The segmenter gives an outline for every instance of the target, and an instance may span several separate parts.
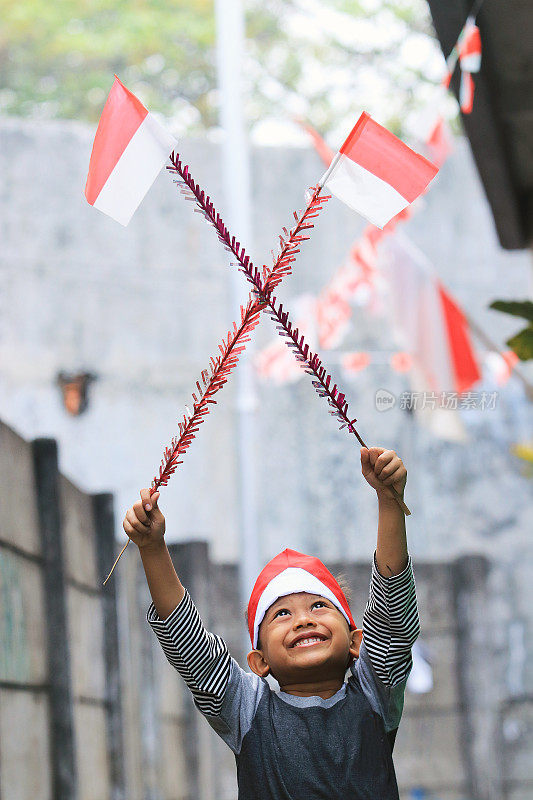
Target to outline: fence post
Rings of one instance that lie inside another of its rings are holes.
[[[457,631],[457,651],[458,683],[462,722],[462,742],[468,795],[475,800],[489,800],[493,797],[500,796],[499,792],[493,795],[491,787],[499,780],[497,763],[498,755],[494,750],[494,726],[491,722],[497,707],[491,707],[487,701],[495,694],[492,683],[494,672],[486,667],[491,647],[487,632],[489,623],[487,618],[489,610],[487,591],[487,581],[490,565],[486,556],[466,555],[458,558],[451,564]]]
[[[210,736],[211,732],[190,698],[185,705],[186,725],[191,734],[185,737],[186,761],[190,768],[188,775],[190,800],[212,800],[214,796],[214,779]],[[211,617],[210,610],[211,590],[210,564],[207,541],[191,541],[169,545],[169,551],[181,580],[188,590],[202,618],[204,625],[209,629]]]
[[[104,624],[104,651],[106,707],[107,747],[109,757],[111,781],[111,800],[125,800],[125,783],[123,729],[120,676],[118,622],[116,581],[108,581],[105,587],[100,587]],[[109,493],[100,493],[92,496],[93,516],[95,533],[96,561],[98,574],[101,579],[115,559],[115,546],[113,500],[113,495]]]
[[[47,623],[47,651],[50,692],[51,768],[54,800],[75,800],[78,794],[75,753],[70,655],[68,637],[64,565],[61,535],[61,518],[57,442],[49,438],[37,438],[31,443],[33,459],[39,529],[42,543],[45,607]]]

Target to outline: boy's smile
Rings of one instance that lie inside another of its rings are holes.
[[[304,633],[294,641],[291,647],[305,647],[309,646],[326,641],[326,638],[321,635],[315,635],[311,637]]]
[[[282,690],[292,694],[331,696],[342,686],[346,670],[353,658],[358,656],[361,631],[350,631],[346,619],[328,598],[305,592],[298,592],[279,598],[268,609],[260,625],[258,648],[249,654],[248,661],[250,668],[263,678],[270,672],[277,680]]]

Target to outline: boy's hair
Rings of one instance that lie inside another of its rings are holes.
[[[351,589],[346,576],[344,573],[340,573],[334,576],[336,580],[344,594],[348,603],[350,603],[351,597],[352,596]],[[247,607],[244,611],[244,617],[247,629],[249,628],[248,609]],[[260,644],[259,639],[257,645],[260,650]]]

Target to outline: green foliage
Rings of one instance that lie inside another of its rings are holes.
[[[490,308],[515,316],[523,318],[529,321],[529,325],[517,334],[508,339],[506,343],[518,356],[523,361],[529,360],[533,358],[533,302],[528,300],[522,301],[507,301],[497,300],[490,304]]]
[[[195,133],[215,126],[218,119],[216,71],[214,0],[128,0],[0,0],[0,113],[38,118],[73,118],[97,122],[115,73],[150,109],[169,118],[179,132]],[[401,121],[410,110],[424,104],[428,92],[440,77],[412,62],[420,48],[441,58],[430,28],[427,6],[419,0],[246,0],[245,111],[251,126],[267,117],[285,119],[297,115],[305,117],[324,134],[344,132],[364,107],[401,134]],[[374,98],[383,96],[383,112],[371,106]],[[398,56],[412,36],[407,60]]]
[[[212,3],[207,0],[176,0],[171,4],[157,0],[138,0],[134,3],[120,0],[62,0],[58,3],[47,0],[0,0],[0,16],[3,20],[0,42],[0,62],[2,66],[2,104],[5,113],[26,116],[65,117],[97,121],[115,72],[156,111],[171,115],[177,97],[199,111],[197,115],[206,126],[212,123],[212,116],[201,117],[208,108],[207,96],[213,87],[215,78],[213,53],[215,32]]]
[[[507,301],[497,300],[490,304],[490,308],[507,313],[512,315],[521,317],[527,320],[531,323],[533,323],[533,301],[526,300],[524,301]]]

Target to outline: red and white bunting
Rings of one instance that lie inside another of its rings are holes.
[[[395,327],[408,352],[412,355],[423,374],[426,388],[433,391],[468,391],[481,377],[481,370],[471,341],[468,324],[461,309],[439,280],[432,266],[420,250],[405,237],[400,234],[387,242],[383,267],[386,276]]]
[[[305,374],[304,370],[296,360],[291,350],[283,339],[278,337],[254,356],[254,363],[258,377],[264,380],[270,380],[279,385],[296,382]],[[317,343],[316,300],[312,295],[306,294],[296,298],[293,302],[296,322],[295,326],[305,338],[311,348],[316,348]]]
[[[472,73],[479,72],[481,65],[481,55],[482,49],[480,32],[474,17],[468,17],[459,39],[458,47],[459,53],[459,59],[462,70]]]
[[[452,151],[453,147],[450,130],[448,125],[441,115],[436,120],[426,140],[426,144],[431,160],[440,168]]]
[[[390,363],[393,370],[399,373],[408,373],[413,367],[413,359],[410,353],[406,351],[399,351],[391,356]]]
[[[360,351],[358,352],[354,352],[348,353],[343,356],[341,361],[343,369],[348,373],[356,374],[366,368],[371,362],[371,357],[369,353],[364,351]]]
[[[513,350],[507,350],[501,354],[496,352],[487,352],[485,356],[485,363],[498,386],[504,386],[508,381],[511,375],[513,369],[520,359]]]
[[[343,340],[348,328],[348,322],[351,316],[351,307],[345,298],[338,292],[332,289],[328,289],[320,295],[317,302],[316,311],[320,347],[326,349],[331,349],[338,345]]]
[[[465,114],[470,114],[473,108],[474,94],[475,88],[472,73],[476,73],[480,70],[482,49],[481,36],[474,17],[468,17],[456,43],[446,61],[447,72],[442,82],[443,87],[448,88],[458,60],[461,71],[460,95],[459,99],[461,111]]]

